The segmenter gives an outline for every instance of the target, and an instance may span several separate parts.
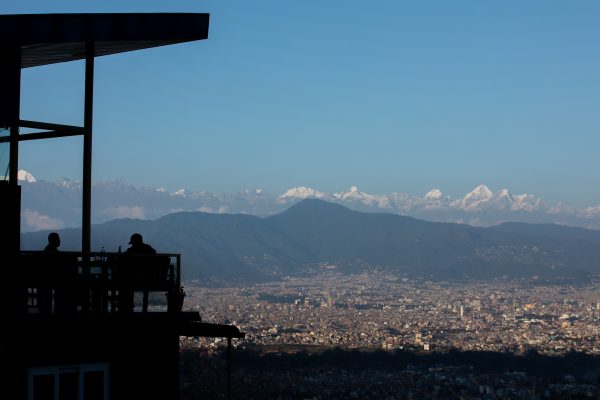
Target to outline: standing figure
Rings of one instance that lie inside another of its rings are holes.
[[[59,235],[55,232],[51,232],[48,236],[48,243],[44,249],[44,252],[50,253],[54,253],[58,252],[58,247],[60,247],[61,241]]]
[[[77,291],[76,291],[78,275],[76,262],[71,256],[65,253],[60,253],[58,248],[61,246],[61,240],[57,232],[51,232],[48,236],[48,243],[44,249],[44,272],[46,285],[42,301],[42,308],[49,314],[61,317],[71,315],[76,312],[77,306]]]

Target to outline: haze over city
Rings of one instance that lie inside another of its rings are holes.
[[[514,193],[530,193],[551,203],[562,201],[579,208],[600,205],[597,150],[600,146],[597,105],[600,100],[598,3],[545,1],[480,3],[475,1],[420,3],[337,1],[333,2],[217,1],[138,2],[94,1],[24,2],[4,0],[1,13],[174,11],[211,12],[210,40],[183,46],[176,46],[97,59],[94,128],[94,181],[122,179],[135,185],[164,186],[171,192],[182,188],[232,193],[247,188],[262,188],[278,194],[294,186],[308,186],[327,192],[339,192],[353,185],[370,194],[404,192],[423,195],[434,187],[457,199],[483,182],[495,190],[507,187]],[[22,118],[80,125],[83,62],[24,69]],[[80,170],[81,139],[72,138],[41,144],[23,143],[20,164],[40,179],[54,181]]]

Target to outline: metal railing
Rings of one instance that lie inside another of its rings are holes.
[[[179,254],[136,254],[97,252],[84,253],[78,252],[60,252],[56,253],[34,252],[22,252],[17,266],[18,272],[15,281],[21,294],[19,302],[24,306],[22,311],[29,315],[36,315],[48,317],[89,317],[104,316],[113,314],[124,315],[135,313],[161,312],[180,312],[183,304],[183,292],[181,288],[181,260]]]

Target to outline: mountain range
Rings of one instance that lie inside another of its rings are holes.
[[[316,268],[336,268],[342,271],[359,271],[367,267],[380,267],[393,270],[401,274],[423,276],[429,279],[472,278],[480,279],[506,277],[521,278],[581,277],[600,273],[600,231],[548,224],[507,223],[492,227],[474,227],[464,224],[432,222],[386,213],[369,213],[354,211],[340,205],[317,199],[305,199],[276,215],[263,218],[241,214],[218,214],[202,212],[175,212],[153,221],[127,218],[94,225],[92,229],[92,245],[95,250],[115,251],[121,245],[124,249],[130,235],[137,231],[160,252],[182,253],[183,277],[187,279],[242,281],[271,279]],[[47,230],[22,234],[22,249],[42,249],[46,242]],[[80,249],[80,228],[60,230],[63,251]]]
[[[339,193],[327,193],[303,186],[291,188],[278,196],[261,189],[244,190],[238,193],[216,194],[204,191],[196,192],[181,189],[171,193],[160,187],[139,187],[120,180],[93,183],[92,221],[96,224],[119,218],[155,219],[177,211],[199,211],[218,214],[231,213],[249,214],[263,217],[277,214],[304,199],[315,198],[339,204],[358,211],[388,213],[409,216],[430,221],[463,223],[475,226],[491,226],[506,222],[552,223],[596,229],[600,229],[600,206],[579,209],[562,204],[550,205],[531,194],[511,194],[506,188],[495,192],[482,184],[461,198],[454,199],[444,194],[438,189],[434,189],[422,196],[405,193],[394,193],[383,195],[375,195],[362,192],[355,186]],[[22,188],[22,228],[23,232],[81,226],[81,183],[66,178],[56,182],[39,181],[28,171],[22,170],[18,172]]]

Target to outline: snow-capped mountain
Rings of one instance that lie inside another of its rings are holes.
[[[361,203],[369,207],[374,206],[380,208],[386,208],[390,200],[385,196],[376,195],[368,194],[359,190],[357,186],[351,186],[350,188],[344,191],[337,193],[333,193],[332,196],[335,199],[344,203],[349,202],[349,203],[354,202]]]
[[[482,203],[484,203],[492,198],[493,192],[485,185],[478,185],[474,190],[467,194],[461,199],[456,201],[454,204],[456,208],[460,208],[466,211],[473,210],[477,210]]]
[[[514,204],[516,203],[514,198],[507,189],[502,189],[495,193],[487,200],[490,206],[496,209],[501,210],[511,209]]]
[[[426,200],[431,201],[436,201],[441,200],[444,196],[442,192],[438,189],[432,189],[432,190],[426,193],[424,197]]]
[[[523,194],[519,195],[514,195],[513,198],[515,202],[511,207],[512,210],[521,210],[529,212],[533,212],[544,209],[545,206],[541,199],[537,198],[530,194]]]
[[[400,214],[433,221],[466,223],[481,226],[489,226],[508,221],[540,223],[554,223],[600,229],[600,205],[583,209],[578,209],[561,203],[551,206],[531,194],[512,194],[505,188],[496,192],[481,184],[461,198],[452,198],[436,188],[420,196],[399,192],[382,195],[369,194],[354,186],[344,191],[327,193],[305,186],[291,188],[279,195],[260,189],[248,189],[235,193],[192,192],[184,188],[171,193],[161,187],[137,187],[121,180],[94,182],[92,219],[95,224],[118,218],[154,219],[176,211],[200,211],[212,213],[237,213],[267,216],[279,213],[305,198],[315,198],[341,204],[356,210]],[[28,171],[23,170],[18,173],[22,187],[23,231],[80,226],[81,221],[81,182],[65,179],[53,183],[37,179]]]
[[[367,199],[372,196],[360,191],[357,186],[352,186],[347,190],[337,193],[332,194],[336,199],[343,200],[354,200],[363,201]]]
[[[287,200],[312,198],[325,199],[331,197],[326,194],[317,190],[303,186],[295,187],[287,190],[286,192],[279,196],[280,199],[285,201]]]
[[[461,199],[456,200],[452,202],[451,206],[457,209],[469,212],[479,212],[487,210],[506,210],[533,212],[543,210],[545,206],[541,199],[529,194],[512,195],[508,189],[502,189],[494,193],[486,185],[480,185]]]
[[[581,210],[580,213],[584,218],[596,218],[600,217],[600,206],[597,206],[593,207],[588,207]]]
[[[428,192],[425,195],[422,199],[424,203],[423,207],[427,209],[436,209],[445,208],[449,207],[451,201],[449,197],[443,194],[441,190],[437,189],[433,189]]]
[[[188,196],[186,189],[180,189],[170,194],[173,196],[177,196],[186,197]]]
[[[23,181],[31,183],[35,183],[37,181],[35,177],[29,172],[25,170],[22,169],[18,171],[18,173],[17,177],[19,181]]]

